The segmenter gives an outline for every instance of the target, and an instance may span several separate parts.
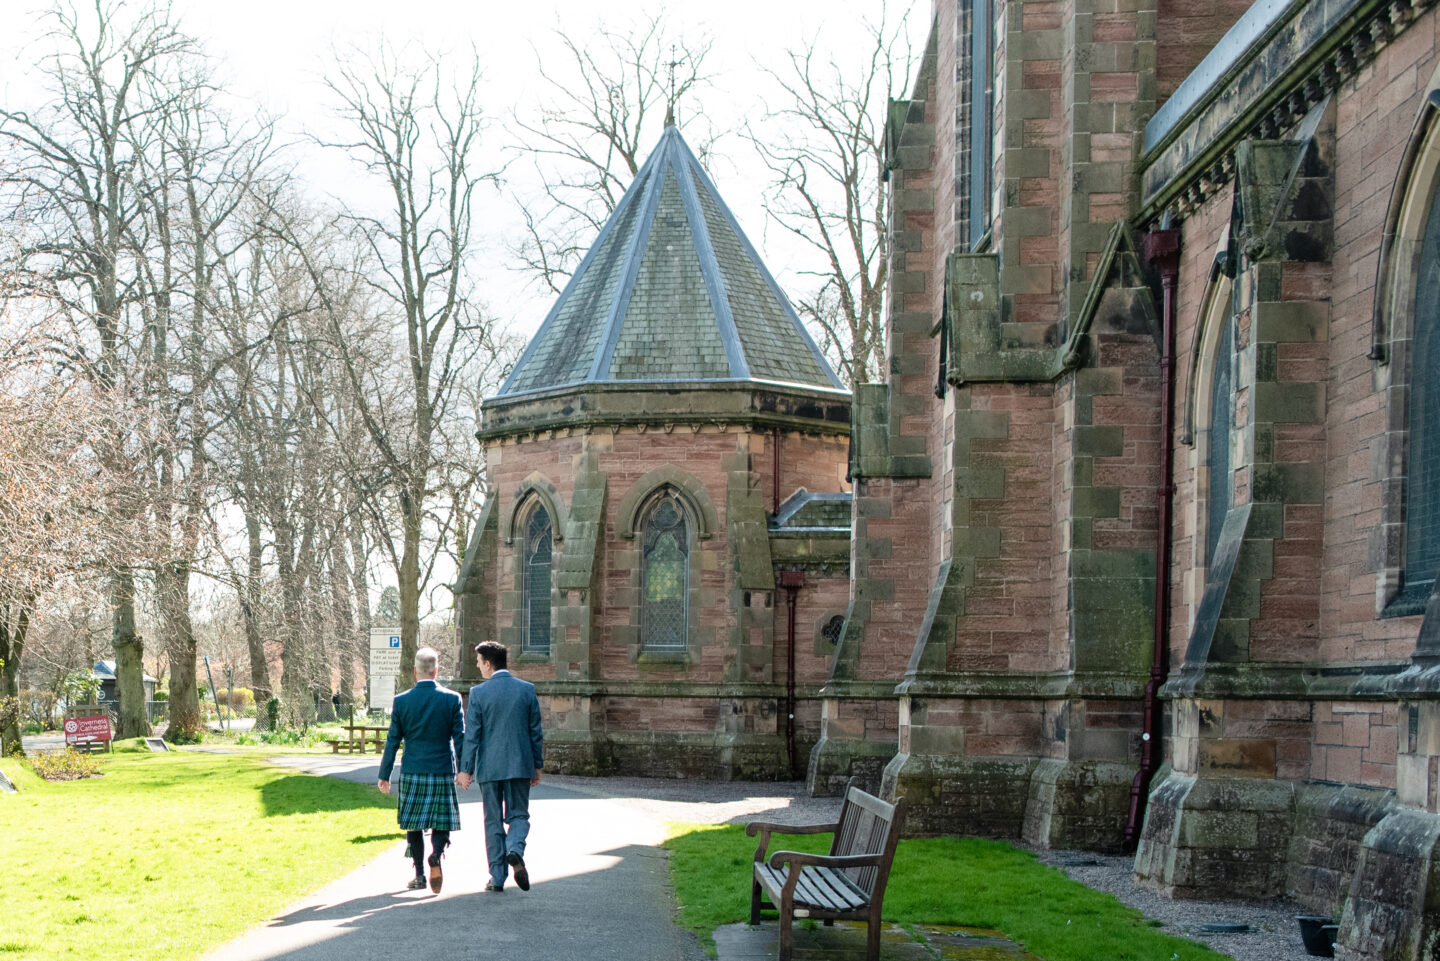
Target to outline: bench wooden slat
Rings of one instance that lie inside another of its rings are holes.
[[[815,867],[807,869],[807,873],[813,874],[817,880],[826,884],[831,891],[836,902],[843,905],[846,910],[862,907],[868,899],[867,894],[855,886],[844,873],[828,867]]]
[[[797,880],[794,895],[795,904],[827,912],[849,912],[863,906],[866,900],[862,893],[854,890],[852,886],[837,879],[844,878],[832,869],[805,867]],[[762,864],[756,866],[757,877],[762,878],[762,885],[773,902],[778,900],[785,884],[787,873],[784,869],[774,869]]]
[[[814,908],[830,911],[846,910],[849,906],[848,901],[841,901],[835,898],[830,891],[820,880],[812,869],[807,868],[802,870],[796,886],[795,896],[797,903],[807,904]]]

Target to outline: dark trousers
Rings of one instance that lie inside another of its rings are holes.
[[[407,831],[407,851],[413,862],[416,876],[423,876],[424,850],[424,831]],[[432,830],[431,835],[432,852],[431,861],[438,863],[440,856],[448,845],[450,831]]]
[[[486,844],[492,884],[503,887],[508,873],[507,854],[514,853],[523,857],[530,824],[528,810],[530,783],[528,778],[479,782],[484,808]]]

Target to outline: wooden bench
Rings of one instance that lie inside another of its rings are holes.
[[[793,918],[815,918],[830,924],[835,920],[864,920],[867,924],[867,959],[878,961],[881,926],[881,907],[904,815],[905,801],[902,797],[892,805],[861,790],[853,779],[848,786],[837,823],[817,825],[786,825],[767,822],[750,822],[746,827],[747,836],[759,834],[760,840],[754,856],[750,924],[759,924],[762,907],[779,912],[779,961],[791,961],[793,949]],[[829,833],[834,835],[828,856],[780,850],[765,858],[771,834],[812,834]]]
[[[325,739],[325,743],[331,746],[332,754],[337,754],[343,750],[349,753],[358,753],[365,754],[365,745],[370,744],[378,755],[382,752],[386,741],[385,737],[368,737],[352,739],[348,738],[334,739]]]

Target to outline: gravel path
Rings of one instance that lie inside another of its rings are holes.
[[[1036,853],[1042,862],[1059,867],[1072,879],[1093,889],[1107,893],[1151,918],[1164,923],[1164,930],[1199,941],[1239,961],[1307,961],[1310,957],[1303,948],[1295,916],[1309,913],[1298,905],[1288,901],[1194,900],[1168,898],[1134,882],[1133,858],[1074,851],[1045,851]],[[1250,929],[1242,933],[1219,933],[1202,930],[1206,924],[1245,925]]]
[[[1132,858],[1075,851],[1036,851],[1041,862],[1063,869],[1071,879],[1108,894],[1165,925],[1163,929],[1201,942],[1239,961],[1308,961],[1293,916],[1307,912],[1291,902],[1212,901],[1170,899],[1135,883]],[[587,778],[546,775],[547,782],[570,791],[608,799],[663,821],[720,824],[762,819],[791,823],[831,822],[838,814],[839,798],[810,798],[801,782],[720,782],[685,779],[613,778]],[[1201,930],[1205,924],[1246,925],[1249,930],[1240,934]]]

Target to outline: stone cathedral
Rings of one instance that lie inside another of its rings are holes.
[[[1440,166],[1440,14],[1432,0],[933,0],[931,38],[907,100],[891,103],[885,129],[891,220],[886,382],[843,392],[675,129],[668,131],[500,393],[485,403],[481,433],[496,491],[476,528],[461,581],[461,650],[488,635],[508,642],[545,696],[558,770],[806,779],[813,793],[832,793],[852,775],[911,804],[910,830],[1018,838],[1044,847],[1133,852],[1139,879],[1174,897],[1288,897],[1341,922],[1336,956],[1357,961],[1428,959],[1440,948]]]

